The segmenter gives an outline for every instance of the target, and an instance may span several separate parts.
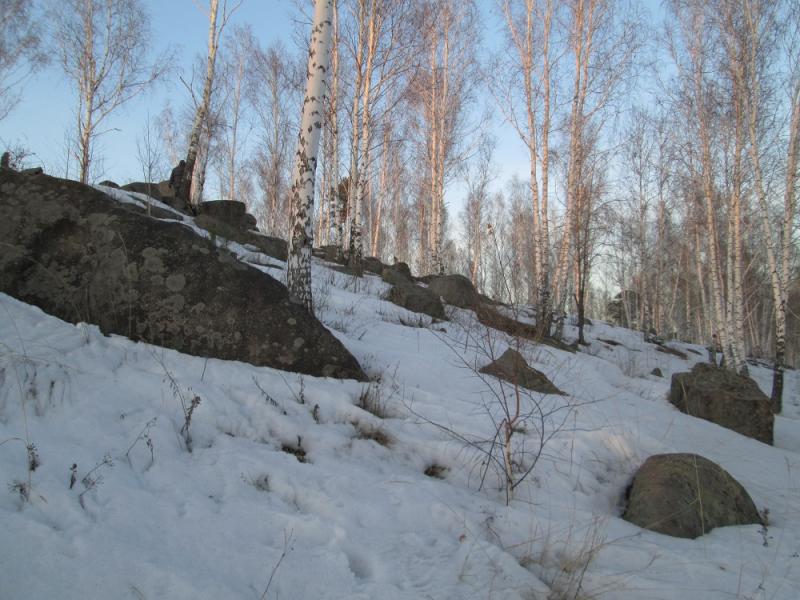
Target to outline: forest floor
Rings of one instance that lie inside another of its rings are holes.
[[[703,347],[673,342],[689,359],[661,352],[638,333],[597,321],[586,329],[589,346],[576,353],[527,343],[519,351],[567,395],[522,394],[522,418],[511,439],[514,489],[509,492],[496,432],[506,402],[514,406],[514,390],[477,370],[516,342],[478,323],[473,312],[448,307],[450,321],[437,323],[381,299],[389,287],[374,275],[356,279],[314,259],[314,294],[318,316],[357,358],[372,380],[369,384],[320,378],[193,356],[100,333],[95,326],[68,324],[0,293],[0,482],[5,488],[0,495],[0,598],[260,599],[264,598],[367,599],[797,599],[800,595],[800,374],[788,370],[783,414],[776,418],[774,448],[679,412],[666,401],[671,376],[706,358]],[[621,519],[625,490],[636,470],[649,455],[668,452],[696,452],[721,465],[747,489],[769,524],[719,528],[693,541],[645,531]],[[229,243],[235,254],[282,280],[282,263]],[[752,377],[768,393],[772,374],[765,366],[752,366]],[[576,338],[575,327],[566,326],[567,341]],[[665,377],[650,375],[657,366]]]

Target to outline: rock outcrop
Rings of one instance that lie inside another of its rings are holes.
[[[244,245],[252,245],[261,252],[278,260],[286,261],[288,254],[288,246],[286,241],[279,238],[272,237],[253,230],[235,226],[205,214],[198,214],[194,220],[196,225],[206,230],[213,236],[218,237]]]
[[[637,472],[627,492],[627,506],[622,518],[643,528],[675,537],[696,538],[718,527],[761,523],[761,518],[751,498],[743,486],[719,465],[701,456],[693,454],[663,454],[649,457]]]
[[[438,297],[429,290],[414,283],[398,280],[389,291],[386,299],[395,304],[413,312],[427,314],[433,318],[442,320],[446,318],[443,305]],[[384,268],[384,273],[388,270]]]
[[[198,213],[209,217],[238,229],[245,230],[254,230],[256,227],[256,218],[246,212],[246,205],[242,202],[230,200],[217,200],[201,202],[198,208]]]
[[[773,444],[774,417],[769,399],[752,379],[707,363],[697,363],[690,372],[677,373],[672,376],[669,401],[684,413],[707,420],[767,444]]]
[[[247,265],[179,223],[161,221],[136,212],[90,186],[46,176],[31,178],[6,170],[0,171],[0,240],[4,241],[0,261],[0,290],[69,322],[84,321],[98,325],[104,333],[121,335],[195,355],[246,362],[320,376],[365,379],[359,364],[337,339],[303,308],[290,302],[286,288],[275,279]]]
[[[442,297],[444,301],[448,304],[462,308],[473,309],[481,304],[481,299],[470,280],[462,275],[456,274],[450,274],[452,275],[432,276],[425,278],[430,290],[435,294]]]
[[[159,189],[159,183],[131,182],[121,186],[122,190],[146,195],[159,201],[162,201],[162,195]],[[102,183],[99,185],[103,185],[106,183]],[[112,185],[107,187],[113,187]]]
[[[480,369],[481,373],[492,375],[508,382],[536,392],[547,394],[563,394],[543,373],[529,366],[522,355],[518,352],[510,348],[505,351],[501,357]]]

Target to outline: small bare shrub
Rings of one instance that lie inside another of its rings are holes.
[[[282,552],[272,569],[264,591],[260,597],[260,600],[266,600],[270,588],[274,578],[283,561],[286,557],[293,549],[292,545],[293,537],[293,532],[291,531],[287,534],[286,530],[284,530],[284,543]]]
[[[386,419],[387,415],[385,402],[382,397],[380,383],[373,382],[363,386],[357,402],[357,406],[379,418]]]
[[[81,480],[84,490],[80,493],[78,498],[81,508],[85,509],[85,505],[84,496],[89,492],[98,488],[104,480],[101,469],[102,467],[113,468],[114,464],[110,455],[106,454],[103,459],[99,462],[89,471],[85,474]]]
[[[382,446],[387,447],[391,446],[392,440],[383,428],[374,426],[361,422],[357,422],[353,424],[357,432],[357,436],[359,439],[372,440]]]
[[[142,429],[126,451],[125,456],[130,466],[132,466],[131,453],[136,446],[141,441],[143,441],[150,453],[150,462],[145,471],[154,463],[154,445],[150,433],[150,429],[157,423],[157,417],[154,417],[146,423]]]
[[[154,359],[161,367],[165,374],[164,379],[169,385],[174,399],[178,401],[181,407],[184,419],[180,432],[184,440],[185,446],[188,452],[192,452],[192,440],[190,429],[192,418],[194,412],[201,402],[201,398],[197,395],[193,394],[191,388],[188,388],[186,395],[172,373],[167,367],[163,357],[158,355],[153,348],[151,355]]]

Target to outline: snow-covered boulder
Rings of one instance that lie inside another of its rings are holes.
[[[0,240],[7,242],[0,256],[0,290],[64,320],[97,324],[105,334],[113,333],[195,355],[231,360],[315,375],[364,379],[363,370],[341,342],[304,308],[290,302],[286,288],[270,276],[238,260],[236,256],[178,222],[162,221],[131,210],[128,204],[117,202],[101,191],[79,183],[46,176],[29,178],[8,169],[0,172]]]

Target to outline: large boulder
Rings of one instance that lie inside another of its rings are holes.
[[[160,192],[158,183],[136,182],[132,182],[121,186],[121,190],[147,195],[157,200],[162,201],[162,195]]]
[[[279,260],[287,261],[288,247],[286,240],[265,235],[253,230],[249,230],[234,226],[224,221],[219,220],[207,214],[200,214],[195,217],[195,224],[209,232],[213,236],[245,245],[249,244],[261,252]]]
[[[409,266],[406,262],[398,261],[393,264],[389,267],[401,274],[409,280],[414,280],[411,270]]]
[[[413,284],[413,281],[409,278],[401,271],[395,269],[389,266],[382,268],[381,277],[383,281],[391,285],[406,285]]]
[[[669,401],[684,413],[707,420],[767,444],[773,444],[774,417],[769,399],[752,379],[707,363],[698,363],[688,372],[677,373],[672,376]]]
[[[561,350],[572,353],[576,352],[575,347],[567,344],[556,338],[549,336],[542,336],[538,331],[534,325],[528,324],[506,316],[502,314],[494,307],[483,304],[479,304],[475,308],[476,315],[480,323],[486,326],[503,332],[512,337],[517,337],[526,339],[552,347]]]
[[[399,281],[388,291],[387,300],[411,311],[425,314],[437,319],[444,319],[446,318],[443,306],[439,298],[427,289],[413,283],[407,282]]]
[[[323,259],[330,262],[342,262],[338,260],[338,246],[334,245],[325,245],[312,248],[312,252],[313,256]]]
[[[362,257],[362,267],[364,271],[370,272],[381,276],[382,271],[384,270],[385,266],[378,258],[369,256],[370,257]]]
[[[675,537],[696,538],[718,527],[761,523],[761,518],[752,500],[743,486],[719,465],[701,456],[694,454],[681,453],[656,455],[647,459],[637,472],[627,492],[627,506],[622,518],[646,529]]]
[[[479,295],[469,279],[459,274],[450,274],[452,275],[437,276],[429,277],[427,281],[429,287],[432,292],[443,298],[446,303],[462,308],[474,308],[480,304],[481,300]]]
[[[563,394],[543,373],[529,366],[522,355],[518,352],[509,348],[497,359],[480,369],[480,372],[494,376],[515,385],[537,392],[548,394]]]
[[[199,356],[241,361],[319,376],[365,379],[362,369],[343,345],[301,306],[290,302],[286,288],[275,279],[237,260],[235,256],[178,223],[161,221],[133,211],[95,189],[78,183],[49,177],[27,178],[9,170],[0,172],[0,237],[5,243],[0,258],[0,290],[66,321],[96,323],[105,334],[117,334]]]
[[[242,202],[231,200],[217,200],[201,202],[198,208],[199,215],[205,215],[230,226],[245,231],[255,229],[256,223],[255,217],[247,213],[246,209],[246,205]]]

